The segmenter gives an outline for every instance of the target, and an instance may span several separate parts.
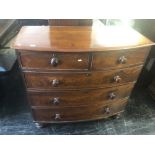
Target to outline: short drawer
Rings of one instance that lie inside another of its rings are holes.
[[[111,104],[105,105],[99,105],[80,107],[75,107],[59,108],[54,108],[48,109],[44,108],[38,109],[40,108],[34,109],[32,109],[32,113],[35,121],[38,122],[64,122],[77,121],[92,120],[99,119],[111,116],[118,113],[123,111],[125,106],[127,102],[127,99],[125,99]]]
[[[130,82],[136,81],[139,74],[142,66],[137,66],[139,67],[135,67],[118,70],[101,71],[86,73],[60,73],[34,73],[30,72],[25,73],[25,76],[27,88],[38,89],[69,89],[92,88],[96,88],[100,87],[100,88],[116,86]]]
[[[113,102],[116,102],[117,100],[125,98],[129,96],[131,91],[133,88],[134,84],[126,84],[128,85],[124,85],[117,87],[102,89],[84,90],[63,91],[59,91],[43,92],[29,92],[29,97],[31,105],[31,106],[38,107],[60,107],[79,106],[84,106],[86,105],[93,106],[97,104],[102,104],[102,105]]]
[[[93,57],[92,66],[93,70],[105,70],[111,68],[121,68],[131,66],[143,64],[147,56],[150,49],[150,48],[146,47],[148,48],[144,47],[146,48],[130,49],[115,51],[99,52],[93,53]]]
[[[88,53],[48,53],[44,52],[43,54],[34,52],[27,52],[23,51],[25,52],[20,52],[21,65],[23,69],[30,69],[47,70],[86,70],[88,69],[89,55]]]

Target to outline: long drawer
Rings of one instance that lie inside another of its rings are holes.
[[[29,72],[25,73],[25,77],[27,86],[27,88],[40,89],[75,89],[86,88],[109,87],[116,86],[130,82],[136,81],[139,74],[141,70],[142,66],[137,66],[139,67],[135,67],[118,70],[100,71],[88,73],[64,73],[66,74],[60,73],[41,73]]]
[[[31,105],[31,106],[48,107],[62,107],[79,106],[83,106],[87,105],[91,106],[99,104],[103,104],[102,105],[113,102],[116,102],[117,100],[125,98],[129,96],[132,89],[134,85],[134,83],[130,84],[124,85],[117,87],[102,89],[84,90],[62,91],[58,91],[42,92],[29,92],[29,97]]]
[[[144,47],[146,48],[129,49],[122,50],[116,51],[102,52],[95,52],[91,55],[93,55],[92,68],[94,70],[105,70],[111,68],[122,68],[137,65],[143,64],[148,54],[150,47]]]
[[[54,108],[50,109],[44,108],[32,109],[34,120],[37,122],[64,122],[77,121],[92,120],[104,118],[108,117],[115,114],[119,113],[123,111],[125,106],[127,102],[127,99],[123,99],[123,100],[112,103],[107,105],[93,106],[78,107],[61,108]]]
[[[39,53],[33,52],[23,51],[20,53],[21,65],[23,69],[33,69],[38,70],[36,69],[45,70],[88,70],[89,58],[89,54],[87,53],[55,53],[49,52]]]

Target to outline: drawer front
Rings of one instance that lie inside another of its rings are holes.
[[[33,52],[22,52],[20,53],[21,59],[21,64],[23,69],[32,69],[55,70],[87,70],[88,68],[89,58],[89,54],[87,53],[55,53],[46,53],[42,54]]]
[[[80,108],[82,107],[73,107],[63,108],[41,109],[32,109],[32,113],[35,121],[42,122],[64,122],[75,121],[90,120],[102,118],[111,116],[124,110],[124,108],[127,102],[127,99],[125,99],[111,104],[99,106],[87,106]]]
[[[126,84],[128,85],[124,85],[117,87],[103,89],[85,90],[66,91],[62,91],[44,92],[29,92],[29,97],[32,106],[49,107],[59,107],[78,106],[83,106],[87,105],[92,106],[98,104],[102,104],[102,105],[113,102],[117,101],[117,100],[125,98],[129,96],[134,84]]]
[[[99,53],[100,52],[94,53],[93,54],[93,61],[92,66],[93,70],[104,70],[110,68],[120,68],[127,67],[132,65],[136,65],[143,64],[148,54],[150,48],[146,47],[148,48],[144,47],[146,48],[133,49],[127,50],[115,51]]]
[[[136,81],[139,74],[141,70],[141,66],[137,67],[127,68],[126,69],[118,70],[102,71],[89,73],[70,73],[66,74],[58,73],[60,74],[44,73],[26,73],[25,75],[27,86],[28,88],[43,89],[69,89],[88,88],[95,88],[99,87],[101,88],[106,87],[117,86],[121,84],[127,84],[125,83]]]

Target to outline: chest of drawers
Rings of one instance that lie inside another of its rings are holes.
[[[32,110],[33,119],[37,126],[40,126],[46,123],[51,123],[74,122],[100,119],[112,116],[117,115],[124,111],[124,108],[127,103],[128,99],[142,68],[151,47],[154,43],[148,39],[132,29],[124,29],[120,27],[91,27],[55,26],[51,27],[47,26],[28,26],[22,28],[12,46],[16,51],[23,76],[24,81],[27,88],[28,99]]]

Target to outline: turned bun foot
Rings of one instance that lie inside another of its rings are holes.
[[[120,114],[117,114],[111,117],[114,119],[119,119],[122,115],[122,113],[118,113]]]

